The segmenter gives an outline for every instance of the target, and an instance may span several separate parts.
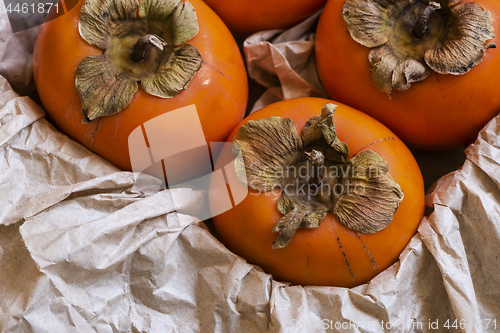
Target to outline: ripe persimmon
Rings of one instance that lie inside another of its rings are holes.
[[[237,127],[227,141],[233,141],[233,152],[241,153],[242,159],[236,161],[232,173],[225,168],[231,193],[244,193],[248,186],[248,195],[231,209],[213,218],[213,222],[222,243],[230,250],[246,259],[250,263],[260,266],[277,280],[306,285],[324,285],[352,287],[366,282],[394,263],[415,233],[424,213],[424,190],[422,176],[416,162],[408,148],[386,127],[371,117],[346,105],[320,98],[302,98],[282,101],[268,106],[250,115]],[[224,196],[215,190],[210,196],[210,205],[213,211],[220,211]],[[228,161],[221,157],[216,164],[216,168],[227,165]]]
[[[132,170],[128,139],[131,132],[155,117],[189,105],[196,105],[202,128],[207,142],[224,141],[234,128],[244,117],[248,95],[246,70],[236,42],[227,28],[215,13],[201,0],[180,1],[114,0],[102,2],[91,0],[80,1],[72,10],[42,25],[36,41],[33,64],[35,81],[41,101],[50,120],[64,133],[123,170]],[[196,168],[195,162],[182,171],[195,176],[189,169]]]
[[[445,149],[468,144],[475,140],[480,129],[500,111],[500,95],[497,90],[500,85],[500,51],[494,47],[500,33],[500,3],[495,0],[403,1],[386,3],[367,0],[331,0],[326,5],[319,21],[315,47],[318,72],[329,97],[367,113],[386,125],[408,145],[422,149]]]
[[[272,1],[260,0],[241,0],[237,1],[217,0],[204,0],[221,18],[233,32],[240,34],[245,35],[264,30],[273,29],[285,29],[297,24],[316,12],[326,3],[326,0],[276,0]]]

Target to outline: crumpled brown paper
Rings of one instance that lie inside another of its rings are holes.
[[[0,1],[0,75],[4,76],[17,91],[23,94],[29,94],[35,89],[32,72],[33,53],[34,43],[39,27],[36,27],[13,34],[7,14],[4,1]],[[26,20],[29,20],[30,16],[26,15]]]
[[[269,275],[230,252],[197,219],[176,212],[168,190],[148,193],[136,188],[134,174],[120,171],[55,130],[43,117],[43,111],[31,101],[14,93],[5,79],[0,76],[0,332],[338,332],[496,332],[500,324],[499,261],[500,171],[500,117],[493,119],[481,133],[477,142],[467,149],[468,160],[462,169],[441,179],[426,201],[435,210],[421,225],[418,232],[401,255],[399,261],[366,284],[352,289],[331,287],[293,286],[273,280]],[[189,189],[179,189],[185,192],[183,206],[196,205],[200,197]],[[7,33],[0,29],[0,40]]]
[[[316,69],[314,54],[314,26],[320,16],[321,10],[295,27],[286,31],[280,30],[270,30],[255,34],[247,38],[244,42],[244,48],[248,69],[248,75],[259,84],[267,88],[265,92],[255,103],[250,112],[258,110],[264,106],[281,100],[302,97],[328,97],[320,82]]]

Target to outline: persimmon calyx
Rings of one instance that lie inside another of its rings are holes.
[[[127,106],[138,89],[139,84],[149,94],[164,98],[173,98],[186,88],[202,64],[202,57],[194,46],[186,43],[198,34],[199,29],[195,9],[188,1],[176,0],[93,0],[84,0],[79,21],[79,31],[82,38],[90,44],[96,46],[104,51],[102,55],[86,57],[82,60],[77,70],[75,84],[82,103],[82,112],[85,117],[83,122],[88,122],[96,118],[117,113]]]
[[[481,62],[485,51],[496,46],[487,41],[495,37],[491,13],[475,2],[460,3],[456,0],[403,0],[399,1],[363,0],[346,0],[342,14],[351,36],[355,41],[371,49],[369,56],[372,80],[379,90],[390,96],[393,89],[403,91],[409,89],[412,83],[424,80],[432,71],[442,74],[463,75]]]
[[[354,231],[362,233],[372,233],[380,231],[390,224],[403,196],[400,186],[389,176],[387,163],[376,153],[369,150],[363,151],[349,159],[349,149],[346,144],[338,139],[333,120],[336,105],[328,104],[322,108],[321,115],[310,119],[305,125],[300,136],[292,120],[278,117],[272,117],[256,121],[249,121],[239,129],[234,141],[233,150],[237,156],[241,150],[241,158],[235,161],[236,174],[240,180],[246,182],[251,189],[261,192],[267,192],[279,188],[281,193],[277,208],[283,215],[271,232],[278,232],[280,236],[273,242],[273,249],[286,247],[298,228],[317,228],[330,210],[335,215],[339,222]]]

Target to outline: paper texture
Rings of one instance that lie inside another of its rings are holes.
[[[366,284],[352,289],[331,287],[293,286],[273,280],[269,275],[230,252],[195,218],[176,212],[168,190],[151,193],[140,191],[134,186],[134,174],[120,171],[55,130],[43,117],[43,111],[26,97],[18,97],[4,77],[0,79],[0,332],[346,332],[494,332],[499,330],[500,298],[500,229],[500,117],[493,119],[481,133],[477,142],[467,149],[467,161],[462,169],[442,178],[427,199],[427,204],[434,209],[400,257],[399,261]],[[200,196],[188,189],[181,189],[184,207],[199,204]],[[0,63],[6,77],[15,78],[15,61],[5,60]],[[0,32],[0,42],[9,33],[4,26]],[[0,23],[5,15],[0,8]]]
[[[258,110],[264,106],[281,100],[302,97],[328,97],[321,84],[316,69],[314,54],[314,27],[321,12],[318,12],[292,29],[286,31],[280,30],[270,30],[255,34],[246,39],[244,43],[244,48],[248,69],[248,75],[258,83],[267,88],[265,92],[255,103],[250,112]]]
[[[15,90],[23,94],[27,94],[32,93],[35,89],[32,72],[33,52],[34,44],[39,27],[32,28],[27,30],[16,33],[12,33],[12,29],[7,14],[4,1],[0,1],[0,75],[4,76],[8,80]],[[29,15],[25,18],[29,19]]]

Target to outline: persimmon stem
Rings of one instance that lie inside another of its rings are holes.
[[[317,169],[317,175],[316,182],[314,182],[318,185],[322,185],[323,181],[324,164],[325,158],[323,153],[319,151],[313,149],[311,152],[305,152],[307,159],[311,160],[313,164]]]
[[[146,58],[146,49],[152,46],[155,47],[161,51],[163,51],[167,43],[160,37],[154,34],[150,34],[140,37],[134,46],[133,51],[131,57],[134,62],[138,62]]]
[[[414,27],[413,31],[414,35],[418,38],[420,38],[424,35],[428,28],[428,20],[431,14],[436,10],[440,9],[441,7],[442,6],[438,3],[433,1],[430,1],[428,5],[423,12]]]

